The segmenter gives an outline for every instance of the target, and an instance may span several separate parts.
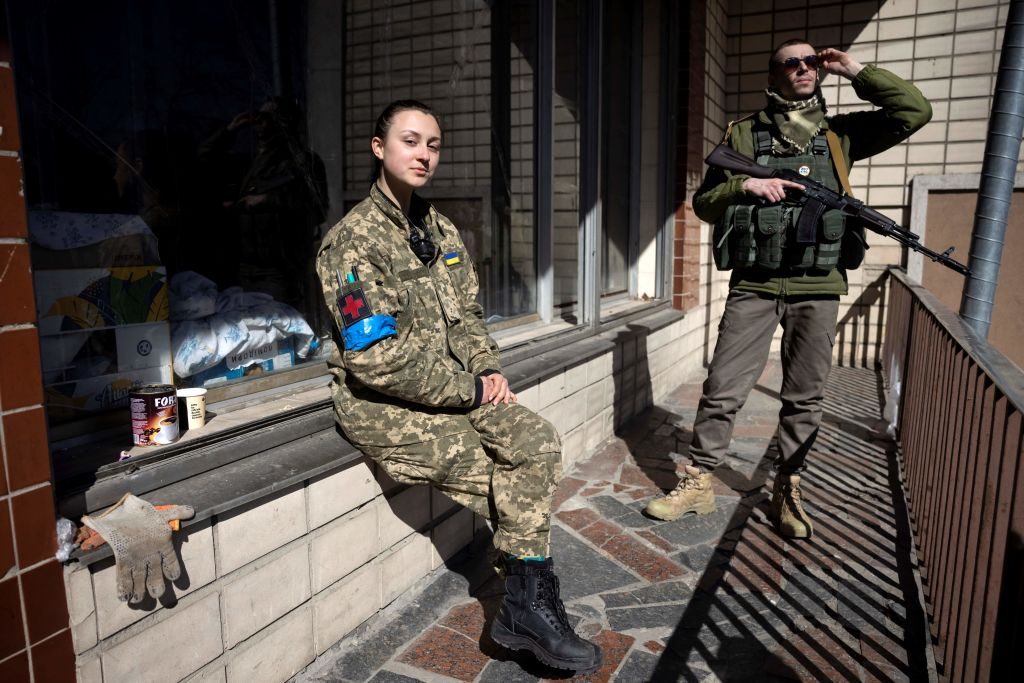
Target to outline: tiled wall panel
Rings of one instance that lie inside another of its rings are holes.
[[[54,558],[56,547],[54,503],[45,419],[43,415],[39,349],[22,184],[19,131],[6,23],[0,19],[0,681],[73,681],[75,666],[61,569]],[[6,4],[0,0],[0,17],[6,16]]]

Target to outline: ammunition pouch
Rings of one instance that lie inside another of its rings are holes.
[[[767,270],[787,269],[794,270],[830,270],[836,267],[855,268],[863,259],[864,246],[863,231],[845,238],[846,216],[839,210],[824,210],[820,203],[810,204],[804,197],[801,204],[787,200],[780,204],[764,205],[733,205],[728,207],[713,229],[713,254],[716,267],[721,270],[756,267]],[[814,178],[833,191],[839,191],[829,147],[825,135],[816,136],[806,153],[792,156],[774,156],[771,134],[756,122],[751,130],[758,164],[772,168],[789,169]]]
[[[809,244],[798,244],[795,238],[796,226],[804,207],[785,204],[765,205],[731,205],[715,225],[712,235],[713,258],[718,270],[741,269],[755,267],[768,270],[775,270],[780,268],[829,270],[840,264],[840,253],[845,254],[845,216],[837,210],[825,210],[818,225],[816,242]],[[863,259],[863,247],[859,258]]]

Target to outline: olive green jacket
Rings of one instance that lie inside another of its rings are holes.
[[[855,162],[883,152],[906,139],[930,120],[932,112],[929,102],[914,85],[875,65],[869,63],[851,82],[858,97],[875,105],[878,109],[828,116],[822,129],[829,128],[838,135],[848,169]],[[777,296],[840,295],[847,293],[846,275],[840,268],[826,272],[751,269],[733,270],[730,285],[734,288]],[[711,166],[693,200],[694,212],[703,220],[714,223],[731,204],[752,204],[757,200],[742,189],[742,184],[750,176],[735,174]],[[737,122],[732,126],[727,142],[732,148],[751,158],[755,156],[751,117]],[[771,124],[767,113],[763,110],[755,115],[762,123]]]
[[[477,374],[500,370],[499,352],[484,323],[482,306],[477,302],[478,277],[458,231],[450,221],[414,194],[412,209],[422,216],[437,249],[437,257],[425,266],[409,247],[409,219],[373,184],[369,197],[354,208],[325,235],[316,263],[326,302],[335,319],[337,333],[354,326],[353,317],[370,315],[393,323],[394,330],[362,348],[347,348],[342,338],[329,360],[336,417],[347,438],[356,446],[394,446],[421,442],[444,436],[456,422],[445,417],[452,413],[467,413],[478,400]]]

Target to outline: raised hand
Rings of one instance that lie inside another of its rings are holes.
[[[848,54],[834,48],[825,48],[817,53],[819,64],[819,68],[828,73],[836,74],[852,80],[861,70],[864,66],[854,59]]]

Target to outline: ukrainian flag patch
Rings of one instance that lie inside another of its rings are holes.
[[[461,260],[459,256],[458,252],[453,251],[448,253],[444,255],[444,261],[447,266],[455,265],[461,263]]]

